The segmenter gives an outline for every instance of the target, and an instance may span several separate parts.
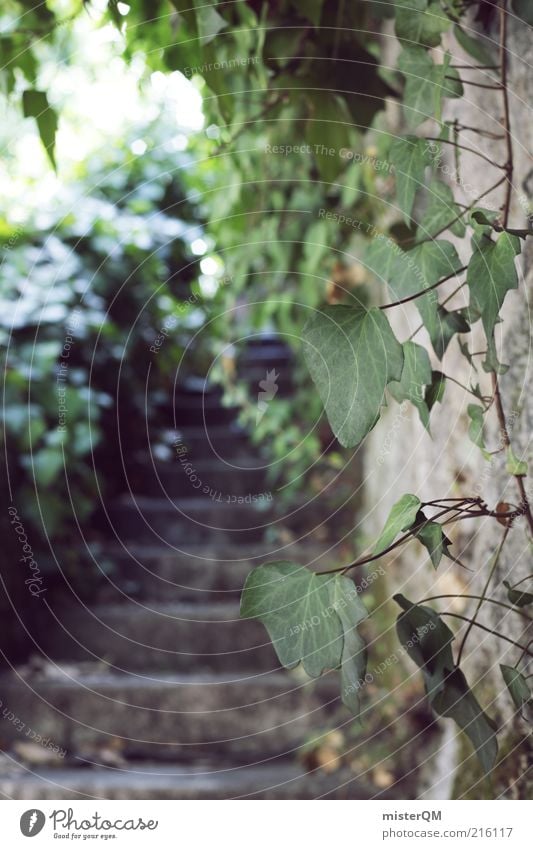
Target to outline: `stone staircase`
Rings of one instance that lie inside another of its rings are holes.
[[[342,770],[330,774],[307,768],[299,754],[302,745],[324,730],[351,721],[338,700],[338,684],[333,673],[318,682],[309,682],[301,672],[281,670],[264,628],[258,622],[239,620],[239,596],[247,571],[266,560],[294,559],[313,568],[343,562],[344,553],[326,540],[310,542],[315,508],[304,505],[287,518],[269,494],[263,459],[251,449],[235,421],[235,411],[222,406],[219,394],[206,395],[194,389],[180,392],[175,401],[177,428],[170,461],[146,454],[131,470],[132,489],[110,506],[107,515],[109,545],[93,550],[95,591],[88,605],[64,574],[62,585],[41,596],[36,613],[24,622],[31,659],[1,675],[0,685],[3,718],[0,724],[0,796],[19,799],[83,799],[370,798],[376,789]],[[254,380],[269,360],[264,356],[251,356],[249,367]],[[189,474],[179,459],[185,456],[195,472]]]

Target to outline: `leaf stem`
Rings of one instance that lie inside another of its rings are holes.
[[[388,309],[407,303],[425,295],[426,293],[435,289],[452,278],[467,270],[467,266],[462,266],[462,267],[419,292],[415,293],[411,295],[391,303],[379,306],[379,309],[384,310]]]
[[[501,73],[500,77],[503,96],[504,115],[503,120],[503,126],[507,152],[506,170],[507,182],[505,198],[503,210],[503,226],[507,227],[508,223],[510,208],[512,188],[513,164],[513,152],[510,121],[510,113],[507,80],[507,49],[506,45],[507,35],[507,19],[506,0],[501,0],[500,7],[500,46],[499,44]]]
[[[483,128],[476,127],[459,123],[457,123],[455,127],[459,130],[463,130],[473,132],[493,140],[500,140],[504,138],[504,134],[497,134]]]
[[[493,630],[482,624],[477,621],[473,623],[477,627],[502,639],[522,650],[523,654],[527,654],[533,658],[533,653],[529,651],[529,646],[533,640],[525,646],[513,640],[497,631]],[[438,614],[444,616],[450,616],[471,623],[471,621],[468,617],[448,611],[444,611]]]
[[[436,137],[426,137],[428,141],[433,141],[447,144],[461,150],[478,156],[494,167],[495,167],[501,170],[506,170],[506,165],[501,165],[485,155],[482,152],[461,144],[454,141],[443,139]]]
[[[492,372],[493,398],[500,427],[502,442],[506,448],[511,448],[511,442],[501,396],[497,373]],[[514,475],[519,493],[521,502],[520,507],[528,522],[530,530],[533,536],[533,518],[522,475]]]
[[[456,666],[460,666],[461,658],[469,635],[476,621],[477,616],[482,605],[486,598],[487,591],[498,564],[501,552],[507,538],[510,528],[508,525],[504,531],[500,544],[494,556],[492,564],[484,587],[480,596],[472,619],[464,635],[458,651]]]
[[[493,90],[501,90],[502,86],[501,83],[495,84],[486,84],[468,80],[461,78],[461,83],[465,85],[470,85],[474,87]],[[457,78],[452,75],[445,75],[445,79],[453,80],[453,81],[457,82]]]
[[[474,200],[471,204],[467,206],[450,221],[436,233],[431,236],[425,238],[414,242],[411,246],[414,247],[429,241],[433,241],[452,226],[455,222],[459,220],[474,207],[488,194],[497,188],[507,179],[504,175],[493,185],[486,190]],[[400,243],[400,245],[412,242],[412,239],[407,239]]]
[[[491,597],[484,598],[478,595],[464,594],[445,594],[441,595],[424,598],[416,604],[422,604],[426,602],[435,601],[447,598],[460,598],[485,601],[504,608],[521,616],[529,622],[533,622],[533,619],[519,609],[510,605],[495,599],[489,598]]]

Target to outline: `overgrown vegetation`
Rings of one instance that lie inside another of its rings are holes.
[[[406,0],[397,3],[251,2],[205,4],[162,0],[125,7],[109,2],[108,13],[123,36],[126,57],[145,50],[152,70],[176,71],[205,80],[204,105],[210,131],[193,177],[214,242],[224,250],[225,270],[233,282],[221,292],[221,303],[235,303],[242,295],[255,302],[251,326],[263,326],[267,318],[279,331],[302,339],[303,354],[332,429],[342,446],[357,447],[379,420],[385,402],[412,403],[428,431],[434,416],[446,416],[446,370],[432,367],[430,357],[442,361],[452,344],[492,382],[489,394],[477,383],[463,388],[471,395],[469,436],[485,456],[491,449],[484,440],[484,424],[489,415],[497,418],[510,477],[515,479],[516,501],[490,510],[482,497],[468,492],[452,500],[437,492],[429,502],[401,492],[382,533],[369,553],[334,573],[314,574],[295,563],[268,563],[251,572],[243,591],[242,615],[263,620],[284,666],[301,664],[312,678],[331,668],[340,668],[342,701],[356,714],[367,653],[356,626],[368,614],[348,573],[417,538],[436,569],[444,558],[456,559],[445,529],[450,523],[490,518],[502,526],[501,544],[486,567],[486,583],[469,618],[427,606],[444,598],[410,600],[398,594],[398,638],[422,672],[429,702],[436,714],[452,718],[467,733],[486,774],[493,768],[498,752],[496,728],[472,691],[460,666],[465,646],[483,605],[499,604],[520,617],[533,600],[522,581],[508,586],[508,605],[491,598],[493,575],[507,539],[520,521],[533,534],[533,517],[526,490],[527,462],[515,450],[498,383],[507,366],[500,359],[497,329],[504,300],[518,285],[516,262],[530,230],[509,228],[513,172],[513,149],[508,106],[506,31],[509,3]],[[444,149],[462,150],[460,125],[446,120],[446,99],[462,97],[466,85],[486,85],[500,91],[504,117],[499,162],[473,150],[495,174],[492,186],[465,206],[459,205],[440,171]],[[24,114],[35,119],[51,163],[55,166],[53,93],[33,88],[38,55],[30,47],[22,64],[14,45],[26,36],[16,28],[11,32],[13,76],[8,76],[8,90],[15,93],[17,73],[29,86],[20,93]],[[502,667],[503,680],[517,712],[530,709],[532,698],[524,662],[533,654],[529,644],[516,643],[516,665]],[[398,339],[388,316],[411,300],[419,311],[421,325],[408,339]],[[409,133],[392,139],[381,120],[386,97],[400,99]],[[392,17],[400,51],[396,69],[380,64],[382,19]],[[498,27],[499,46],[470,34],[463,15],[473,8],[484,28]],[[58,22],[47,9],[23,27],[55,37]],[[442,45],[443,35],[472,56],[466,76]],[[209,157],[218,159],[224,179],[210,190],[203,181]],[[379,231],[376,186],[390,206],[389,233]],[[358,281],[343,278],[355,247],[367,270]],[[469,622],[458,646],[444,618],[454,615]],[[475,352],[469,342],[472,327],[481,323],[487,344]],[[514,0],[512,10],[531,25],[530,4]],[[453,294],[465,289],[469,304],[459,309],[447,306]],[[467,261],[462,261],[451,235],[471,244]],[[441,297],[442,286],[453,278],[454,292]],[[416,337],[422,328],[427,332],[431,349]],[[503,206],[494,208],[497,190],[504,190]],[[490,83],[475,81],[476,70]],[[510,639],[495,631],[493,639]]]

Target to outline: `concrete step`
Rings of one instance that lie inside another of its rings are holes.
[[[178,601],[194,601],[201,604],[212,601],[226,601],[238,599],[247,575],[252,569],[267,561],[292,560],[314,569],[336,568],[351,561],[354,553],[349,544],[329,546],[325,543],[317,544],[294,543],[286,545],[274,545],[188,544],[181,550],[165,545],[145,546],[135,544],[125,547],[94,548],[93,553],[95,574],[91,578],[91,586],[98,585],[97,598],[100,603],[116,603],[120,592],[137,599],[165,602]]]
[[[265,628],[257,620],[243,620],[239,618],[239,606],[235,603],[206,604],[178,603],[149,605],[145,602],[126,601],[112,605],[108,604],[87,608],[73,598],[67,606],[59,597],[56,609],[45,624],[39,623],[38,645],[43,652],[59,661],[89,661],[102,660],[121,671],[160,670],[182,673],[202,671],[210,672],[251,671],[257,672],[279,669],[279,664]]]
[[[339,527],[340,511],[324,516],[320,499],[315,498],[287,508],[278,503],[274,493],[268,492],[250,493],[244,496],[231,495],[227,493],[206,494],[196,498],[158,498],[142,495],[126,494],[116,499],[110,506],[108,515],[114,534],[122,541],[130,540],[143,544],[167,544],[180,547],[203,543],[221,545],[258,543],[264,541],[267,534],[272,539],[275,534],[303,534],[314,528],[320,528],[320,533],[324,538],[330,528]]]
[[[274,756],[289,756],[319,728],[324,729],[330,710],[338,704],[336,673],[330,673],[317,685],[313,682],[301,682],[298,675],[278,672],[260,674],[194,675],[120,674],[72,665],[65,667],[51,667],[43,672],[28,669],[7,673],[0,677],[0,690],[5,710],[0,724],[0,738],[9,745],[21,737],[20,724],[37,730],[41,736],[73,756],[112,743],[128,758],[193,762],[200,757],[247,763]],[[18,722],[9,721],[11,708]]]
[[[139,492],[145,495],[160,496],[165,495],[173,499],[195,497],[208,498],[216,500],[220,497],[232,496],[263,495],[267,492],[266,471],[265,465],[260,459],[242,455],[225,462],[215,458],[205,459],[197,459],[202,456],[188,451],[180,457],[175,457],[172,461],[164,463],[147,461],[144,466]]]
[[[243,543],[256,542],[262,539],[275,518],[272,506],[272,495],[234,496],[227,494],[215,493],[212,498],[209,494],[199,498],[164,499],[141,495],[123,495],[110,507],[109,514],[114,531],[122,540],[134,539],[138,543],[165,543],[175,545],[208,542],[224,542]]]
[[[0,774],[0,798],[7,799],[51,800],[56,799],[179,799],[183,800],[276,799],[371,799],[378,791],[364,778],[359,778],[345,768],[328,775],[321,771],[305,772],[304,767],[295,763],[280,762],[235,768],[231,765],[204,764],[197,766],[170,765],[142,762],[130,763],[121,769],[81,768],[40,769],[25,773],[15,768]],[[396,793],[379,793],[380,798],[406,798]]]
[[[220,393],[189,393],[181,391],[176,391],[172,400],[176,426],[197,426],[195,427],[229,425],[236,421],[240,411],[238,407],[223,406]]]
[[[244,430],[235,423],[230,425],[191,426],[179,426],[176,431],[168,434],[168,444],[172,447],[176,442],[184,444],[192,456],[198,456],[218,455],[225,460],[235,456],[242,452],[248,446],[249,441]]]

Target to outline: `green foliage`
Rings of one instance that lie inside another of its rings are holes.
[[[460,97],[462,93],[462,87],[457,72],[449,67],[450,63],[450,55],[446,54],[444,63],[435,65],[427,51],[423,47],[411,46],[403,49],[398,61],[398,66],[406,80],[403,98],[403,104],[407,125],[410,130],[416,129],[421,123],[429,118],[442,118],[442,97]]]
[[[277,562],[258,567],[249,574],[242,593],[241,614],[242,618],[259,618],[265,626],[282,665],[290,669],[301,663],[308,675],[318,677],[326,670],[340,668],[342,700],[356,715],[359,709],[358,694],[366,667],[366,653],[363,641],[355,628],[367,615],[353,582],[344,576],[318,575],[292,562]]]
[[[426,386],[430,386],[432,379],[432,373],[430,360],[426,349],[416,343],[407,341],[403,344],[404,364],[400,382],[389,382],[387,389],[397,402],[408,401],[417,408],[421,421],[425,428],[429,431],[429,409],[424,398]]]
[[[454,34],[460,46],[473,58],[481,65],[490,65],[494,64],[494,58],[490,51],[483,42],[467,33],[461,26],[457,25],[454,28]]]
[[[427,47],[434,47],[440,44],[441,36],[450,26],[450,21],[443,12],[439,3],[426,0],[396,0],[396,34],[401,41],[423,45]]]
[[[508,193],[501,211],[478,207],[481,197],[464,208],[438,177],[447,145],[460,155],[458,122],[446,123],[446,99],[463,96],[463,83],[441,36],[452,28],[457,43],[480,65],[495,65],[496,52],[461,26],[465,3],[400,0],[393,5],[400,50],[397,72],[380,66],[379,22],[393,10],[384,3],[337,3],[335,26],[329,26],[334,5],[322,0],[232,4],[157,0],[125,6],[109,0],[103,22],[114,21],[124,57],[133,61],[143,53],[150,71],[181,71],[203,94],[208,134],[195,142],[195,167],[187,167],[186,187],[202,209],[193,212],[180,188],[176,194],[175,161],[157,157],[158,145],[117,171],[111,155],[100,174],[88,164],[85,176],[93,188],[107,174],[84,219],[82,198],[70,204],[74,210],[53,222],[55,244],[49,228],[29,228],[2,268],[5,314],[19,300],[13,340],[18,344],[8,355],[6,437],[20,452],[16,482],[27,499],[33,476],[48,492],[44,502],[45,523],[64,522],[62,479],[66,463],[77,504],[88,512],[95,497],[87,474],[88,456],[100,439],[103,461],[115,447],[107,443],[115,411],[108,407],[118,369],[129,390],[120,418],[130,425],[129,444],[134,448],[144,405],[145,352],[164,316],[179,308],[182,334],[157,357],[160,397],[166,397],[172,368],[190,329],[203,320],[196,270],[183,225],[162,211],[179,204],[180,215],[209,218],[209,236],[216,249],[222,249],[231,285],[216,295],[222,313],[231,317],[212,325],[218,353],[234,332],[234,305],[250,304],[245,332],[271,326],[297,341],[337,439],[344,446],[360,445],[379,419],[389,394],[396,403],[411,402],[429,431],[429,415],[445,415],[445,373],[431,366],[430,351],[411,338],[400,340],[379,307],[376,279],[361,288],[334,285],[336,272],[363,258],[366,270],[385,285],[393,302],[380,307],[417,310],[438,360],[457,339],[462,353],[473,366],[475,354],[457,337],[470,332],[470,324],[480,320],[488,343],[483,367],[497,378],[505,369],[496,358],[495,330],[508,292],[519,286],[514,262],[529,231],[508,229]],[[343,572],[318,576],[293,563],[273,563],[252,571],[243,590],[242,615],[262,619],[285,667],[301,664],[312,678],[331,668],[340,669],[342,701],[357,714],[367,652],[357,628],[367,614],[356,589]],[[422,672],[430,705],[438,715],[452,718],[470,739],[486,773],[498,754],[495,732],[458,666],[464,642],[453,660],[453,633],[435,610],[399,596],[398,637]],[[59,49],[68,25],[44,4],[10,3],[1,37],[4,89],[8,102],[34,121],[54,169],[59,100],[41,72],[41,49]],[[360,566],[399,544],[398,535],[419,540],[436,569],[448,553],[447,518],[497,515],[479,497],[459,507],[406,494],[394,506],[372,554]],[[57,435],[57,400],[49,396],[49,376],[59,361],[64,325],[82,299],[80,338],[68,387],[68,441]],[[472,237],[472,256],[467,261],[468,310],[447,309],[441,286],[464,271],[455,245],[440,234]],[[257,433],[276,437],[280,455],[299,435],[301,413],[281,405]],[[470,388],[482,404],[469,404],[469,437],[488,457],[483,436],[484,418],[492,409],[479,387]],[[392,139],[381,117],[386,98],[401,97],[408,134]],[[515,667],[501,668],[514,705],[520,709],[531,699],[525,678]],[[520,481],[529,471],[525,461],[506,445],[508,473]],[[509,600],[516,609],[530,604],[532,595],[506,584]],[[531,23],[527,0],[511,0],[514,13]],[[57,241],[67,249],[70,265],[61,273]],[[10,281],[29,278],[27,290],[13,293]],[[315,421],[316,401],[296,404]],[[479,7],[479,19],[490,23],[496,8]],[[136,325],[124,358],[124,326]],[[390,232],[376,236],[386,206]],[[374,237],[365,251],[362,224]],[[96,393],[86,393],[90,369]],[[307,454],[298,454],[299,469],[307,464]]]
[[[447,229],[455,235],[460,237],[464,236],[466,228],[464,223],[460,217],[460,208],[454,201],[452,190],[448,185],[438,180],[433,180],[429,185],[427,191],[429,200],[417,229],[417,235],[420,239],[435,236]]]
[[[503,585],[506,587],[508,598],[512,605],[519,608],[525,607],[533,603],[533,594],[524,591],[518,590],[510,585],[508,581],[503,581]]]
[[[525,678],[516,668],[501,664],[500,669],[506,686],[517,709],[521,711],[525,705],[531,701],[531,694],[530,689]]]
[[[55,151],[55,141],[58,122],[55,110],[50,106],[46,92],[28,89],[23,92],[22,100],[24,117],[35,117],[41,139],[54,170],[56,168]]]
[[[332,306],[313,314],[303,331],[304,351],[307,364],[325,408],[331,426],[340,443],[345,446],[356,446],[375,425],[379,417],[387,383],[400,380],[403,366],[403,351],[382,311],[360,307]]]
[[[485,459],[489,459],[490,455],[486,449],[483,433],[484,419],[485,410],[477,404],[468,404],[467,411],[470,421],[468,431],[469,436],[473,443],[479,447]]]
[[[395,138],[390,151],[390,160],[395,169],[398,205],[407,225],[410,224],[412,210],[416,192],[424,183],[425,170],[431,161],[427,143],[424,139],[413,136]]]
[[[494,351],[494,328],[499,319],[499,313],[508,292],[518,287],[518,278],[515,266],[515,259],[522,249],[519,238],[503,232],[495,240],[484,230],[475,234],[473,238],[473,253],[468,266],[467,283],[470,293],[470,314],[473,318],[481,317],[489,348],[489,354]],[[484,362],[484,367],[488,370],[492,370],[491,362],[488,357]]]
[[[398,638],[411,658],[419,667],[423,674],[428,698],[436,713],[453,719],[469,738],[485,771],[490,772],[495,762],[498,750],[494,723],[485,714],[470,689],[462,672],[454,664],[451,646],[454,636],[438,614],[426,606],[413,604],[401,595],[395,595],[395,599],[402,609],[397,621]]]
[[[409,494],[405,494],[394,504],[379,538],[374,547],[373,554],[379,554],[388,549],[391,544],[399,533],[407,530],[412,527],[418,514],[421,505],[421,501],[417,496]]]
[[[451,542],[443,530],[442,525],[437,522],[427,520],[422,510],[417,516],[417,525],[419,525],[415,531],[415,536],[424,547],[426,548],[435,570],[439,565],[443,555],[449,556],[449,549]]]

